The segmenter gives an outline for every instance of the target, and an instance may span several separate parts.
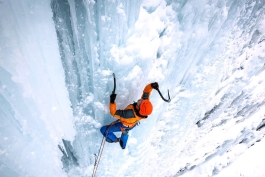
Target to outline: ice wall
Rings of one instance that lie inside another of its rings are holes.
[[[168,105],[162,102],[155,92],[152,96],[152,101],[155,106],[154,113],[149,119],[131,132],[128,147],[125,151],[121,151],[117,145],[106,145],[98,172],[98,176],[167,176],[187,174],[194,169],[202,169],[204,175],[211,175],[216,174],[230,163],[235,160],[237,156],[261,138],[264,133],[256,131],[261,125],[263,112],[258,109],[264,105],[264,95],[261,91],[264,85],[260,83],[257,88],[255,82],[263,83],[262,79],[264,60],[262,47],[264,38],[263,13],[264,3],[257,1],[188,1],[147,1],[123,1],[71,1],[67,2],[52,1],[53,18],[55,22],[63,64],[74,62],[75,69],[65,69],[66,78],[73,78],[67,81],[74,84],[68,86],[78,129],[74,145],[80,164],[81,169],[74,169],[69,175],[90,175],[93,168],[94,159],[93,154],[97,152],[101,138],[99,131],[100,125],[114,121],[110,117],[108,111],[109,94],[112,89],[111,73],[115,72],[118,78],[117,97],[118,108],[123,108],[139,98],[142,88],[149,82],[158,81],[164,94],[168,88],[173,96],[172,103]],[[218,140],[216,135],[222,135]],[[258,76],[256,80],[251,78]],[[255,99],[259,95],[261,99]],[[248,126],[251,121],[251,127]]]
[[[75,124],[78,130],[74,144],[80,164],[83,168],[89,167],[90,171],[86,173],[91,173],[94,161],[94,153],[97,153],[102,137],[98,130],[102,124],[109,123],[111,119],[108,112],[108,108],[107,104],[112,85],[112,81],[110,77],[112,73],[118,70],[112,62],[110,51],[113,45],[123,46],[127,35],[128,29],[133,26],[138,17],[139,13],[140,1],[67,1],[60,1],[54,0],[50,2],[53,13],[53,19],[55,24],[60,50],[61,57],[66,77],[66,84],[68,89],[73,110],[76,119]],[[89,150],[84,150],[85,146]]]
[[[108,113],[109,96],[112,90],[112,71],[117,75],[117,107],[121,109],[139,98],[142,90],[147,83],[158,81],[163,94],[170,90],[172,100],[170,104],[163,102],[157,93],[153,92],[151,99],[154,106],[154,113],[131,132],[127,147],[124,151],[116,144],[106,144],[97,174],[99,176],[178,176],[182,175],[209,176],[217,174],[264,136],[264,73],[264,38],[264,1],[194,1],[150,0],[138,1],[120,0],[48,1],[5,1],[0,2],[0,46],[1,122],[1,174],[13,176],[66,176],[65,170],[68,176],[91,176],[94,164],[94,153],[98,152],[102,136],[98,131],[101,126],[115,120]],[[67,147],[68,155],[63,156],[63,161],[73,160],[75,166],[64,164],[60,161],[62,155],[56,144],[62,145],[62,137]]]
[[[60,159],[62,154],[57,147],[57,144],[62,144],[61,138],[72,140],[75,133],[73,126],[73,115],[68,97],[68,93],[66,88],[62,64],[60,58],[54,24],[52,18],[52,13],[49,1],[27,1],[5,0],[0,2],[0,109],[0,118],[1,122],[0,135],[0,176],[65,176]]]

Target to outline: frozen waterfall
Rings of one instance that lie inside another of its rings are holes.
[[[232,168],[239,158],[264,143],[265,123],[265,1],[257,0],[206,0],[200,1],[188,0],[52,0],[0,0],[0,141],[0,176],[71,176],[91,176],[95,161],[94,154],[98,152],[102,137],[99,131],[100,127],[115,120],[109,113],[109,96],[113,88],[112,73],[117,75],[117,107],[121,109],[138,100],[145,85],[151,82],[158,82],[162,93],[166,95],[169,88],[172,101],[168,104],[161,99],[157,92],[153,91],[151,98],[154,108],[152,115],[131,131],[126,149],[122,150],[118,144],[106,144],[97,173],[98,177],[134,177],[220,176],[224,175],[223,171]],[[261,174],[256,171],[252,173],[242,171],[235,174]],[[251,160],[252,165],[265,163]],[[64,148],[64,154],[59,150],[58,145]]]

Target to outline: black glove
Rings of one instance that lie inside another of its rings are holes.
[[[154,89],[158,90],[159,86],[157,82],[153,82],[155,83],[151,83],[151,87]]]
[[[110,97],[110,103],[114,103],[114,102],[116,98],[116,94],[111,94]]]

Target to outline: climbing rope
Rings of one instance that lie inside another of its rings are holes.
[[[96,174],[98,167],[102,154],[102,153],[104,149],[105,141],[106,143],[106,139],[103,135],[103,137],[100,148],[97,156],[96,154],[95,157],[96,159],[95,160],[93,172],[92,177],[95,177],[96,175]],[[110,124],[109,125],[109,126],[106,132],[106,137],[108,134],[108,132],[111,126],[112,126],[121,120],[119,120],[119,119],[115,121]]]
[[[95,155],[95,162],[93,172],[92,177],[95,177],[101,157],[104,147],[106,140],[105,136],[109,135],[108,134],[108,132],[111,126],[120,121],[119,119],[115,121],[110,124],[109,125],[109,126],[106,132],[106,135],[104,136],[103,137],[99,151],[98,155]],[[116,86],[116,78],[114,72],[113,75],[114,83],[114,87],[112,93],[113,94],[115,94]]]
[[[96,156],[93,172],[92,177],[95,177],[96,175],[97,170],[101,157],[104,147],[106,140],[104,136],[103,137],[100,148],[98,155],[99,156],[94,155]]]

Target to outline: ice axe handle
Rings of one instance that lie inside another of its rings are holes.
[[[113,75],[114,83],[114,87],[112,93],[113,94],[115,94],[116,86],[116,78],[114,72]]]

